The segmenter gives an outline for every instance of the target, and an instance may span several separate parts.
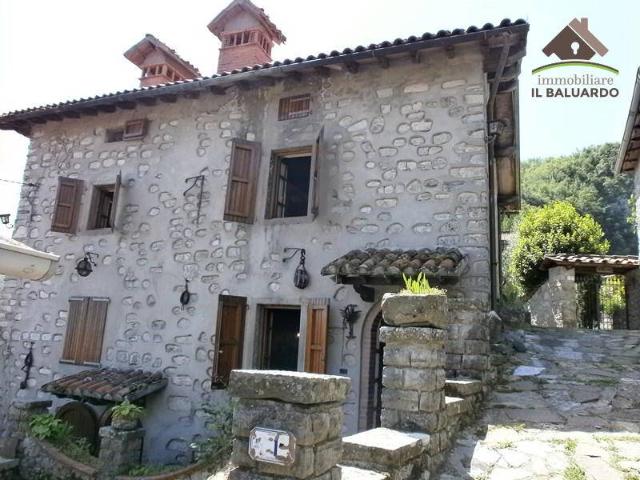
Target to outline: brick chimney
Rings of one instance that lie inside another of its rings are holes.
[[[176,81],[197,78],[201,76],[197,68],[190,63],[178,56],[176,52],[151,34],[147,34],[143,39],[124,53],[125,57],[141,69],[140,86],[144,87],[174,82]]]
[[[269,62],[272,60],[271,51],[274,43],[280,44],[285,42],[286,38],[282,33],[270,20],[263,10],[254,5],[250,0],[234,0],[208,24],[209,30],[220,39],[222,45],[220,49],[217,69],[218,73]]]

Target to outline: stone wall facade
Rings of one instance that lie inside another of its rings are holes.
[[[15,239],[62,256],[55,276],[42,283],[7,278],[0,296],[0,352],[3,413],[14,398],[50,398],[38,390],[44,382],[87,368],[59,363],[65,336],[69,296],[110,297],[101,361],[104,366],[161,371],[170,379],[167,389],[147,400],[145,456],[149,461],[190,460],[189,445],[203,434],[202,402],[228,402],[227,391],[210,388],[219,293],[248,297],[242,367],[257,367],[259,305],[304,305],[318,298],[331,300],[326,373],[349,375],[353,383],[345,404],[345,431],[357,430],[359,398],[362,321],[355,325],[355,339],[347,339],[339,310],[352,303],[365,313],[371,307],[350,287],[320,276],[320,268],[351,249],[456,246],[468,257],[469,268],[459,283],[449,289],[453,315],[450,336],[467,340],[453,345],[446,367],[461,372],[482,372],[488,359],[479,343],[490,297],[488,195],[485,103],[488,92],[479,48],[458,46],[453,59],[435,50],[421,64],[397,59],[390,69],[364,65],[357,74],[337,73],[327,78],[310,76],[248,91],[233,87],[224,95],[208,95],[75,120],[71,119],[34,126],[24,179],[40,186],[23,188],[14,234]],[[264,219],[271,151],[313,144],[322,126],[325,130],[319,169],[320,209],[316,219],[291,222]],[[254,224],[235,223],[222,220],[232,138],[261,142],[262,153]],[[58,175],[84,179],[85,187],[76,235],[50,231]],[[120,171],[123,179],[115,231],[86,230],[91,185],[112,183]],[[312,115],[282,122],[276,120],[280,97],[312,93]],[[137,117],[150,120],[144,140],[105,143],[105,131]],[[295,289],[292,280],[296,262],[282,263],[284,247],[304,247],[311,284],[306,290]],[[200,221],[196,222],[196,195],[183,196],[186,177],[205,175],[204,192]],[[81,279],[73,269],[85,250],[99,253],[98,264],[91,276]],[[32,375],[26,390],[18,390],[23,361],[31,341],[35,342]],[[190,281],[191,303],[183,309],[178,302],[187,277]],[[304,352],[306,313],[301,307],[300,352]],[[65,402],[54,398],[54,408]]]
[[[575,279],[575,270],[560,266],[548,269],[548,280],[533,294],[528,303],[528,308],[531,314],[531,322],[532,326],[559,328],[577,328],[578,324],[577,311],[577,289]]]

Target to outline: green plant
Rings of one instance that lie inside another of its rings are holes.
[[[604,237],[602,227],[589,215],[581,215],[569,202],[554,202],[543,207],[527,209],[523,214],[517,228],[517,240],[511,252],[508,269],[510,276],[514,279],[522,295],[531,295],[546,279],[547,273],[539,269],[545,254],[564,253],[580,253],[603,254],[607,253],[609,249],[609,243]]]
[[[73,459],[82,463],[90,465],[97,465],[98,459],[91,454],[92,447],[86,438],[77,438],[71,437],[60,445],[60,449],[64,454]]]
[[[112,408],[112,417],[124,420],[137,420],[141,418],[144,414],[144,408],[138,405],[130,403],[128,399],[125,399],[123,402],[117,405]]]
[[[422,271],[421,271],[415,279],[402,274],[405,288],[399,293],[403,294],[420,295],[439,295],[443,296],[446,295],[446,291],[435,287],[431,287],[428,280]]]
[[[153,476],[158,475],[176,470],[180,468],[180,466],[172,465],[163,465],[150,464],[146,465],[137,465],[132,467],[127,471],[125,473],[126,476],[139,477]]]
[[[203,461],[213,468],[219,469],[227,463],[231,455],[233,444],[232,426],[233,414],[233,402],[227,404],[210,406],[206,405],[202,408],[206,418],[206,426],[214,435],[202,441],[192,444],[192,448],[197,449],[199,459]]]
[[[35,438],[49,441],[55,444],[59,444],[68,439],[72,434],[72,430],[71,426],[60,419],[51,414],[40,414],[32,416],[29,425],[31,433]]]
[[[581,467],[574,463],[572,463],[563,471],[563,480],[586,480],[587,478],[585,471]]]

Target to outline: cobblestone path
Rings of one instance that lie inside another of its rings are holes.
[[[617,331],[603,332],[531,329],[512,333],[523,342],[527,352],[514,354],[502,367],[505,374],[488,397],[480,418],[459,435],[438,479],[443,480],[475,479],[484,480],[556,479],[561,480],[640,480],[640,331]]]

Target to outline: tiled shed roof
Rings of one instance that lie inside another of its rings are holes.
[[[554,266],[570,266],[582,268],[587,268],[595,270],[599,268],[618,270],[631,270],[639,267],[639,260],[638,256],[628,255],[610,255],[588,254],[574,254],[558,253],[560,254],[545,255],[542,266],[542,268],[547,269]]]
[[[58,379],[43,385],[40,390],[62,397],[69,397],[83,400],[90,399],[98,401],[121,402],[127,399],[133,402],[164,388],[167,384],[167,380],[162,373],[158,372],[153,373],[140,370],[121,370],[109,368],[87,370]]]
[[[329,263],[321,271],[322,275],[341,277],[357,277],[367,281],[376,278],[383,278],[395,280],[401,279],[402,275],[414,276],[422,272],[428,277],[437,278],[458,278],[465,269],[465,257],[459,250],[441,248],[433,249],[424,248],[416,250],[398,250],[380,249],[353,250]]]
[[[441,30],[436,33],[426,33],[416,36],[373,44],[313,55],[245,67],[241,69],[214,75],[135,89],[119,91],[112,93],[19,110],[0,115],[0,129],[12,129],[28,134],[30,123],[44,123],[51,120],[60,120],[65,117],[76,118],[81,115],[113,111],[117,108],[131,109],[138,102],[147,104],[158,99],[162,100],[171,96],[188,95],[207,90],[224,93],[224,89],[236,83],[283,78],[303,70],[312,71],[338,65],[355,66],[358,62],[371,61],[381,61],[391,56],[404,52],[418,51],[422,49],[452,46],[457,43],[481,41],[498,52],[505,35],[509,34],[522,36],[516,48],[524,57],[524,47],[529,26],[525,20],[519,19],[513,22],[508,19],[503,19],[498,26],[488,23],[481,27],[471,26],[466,29]],[[516,52],[512,62],[519,62],[521,56]]]

